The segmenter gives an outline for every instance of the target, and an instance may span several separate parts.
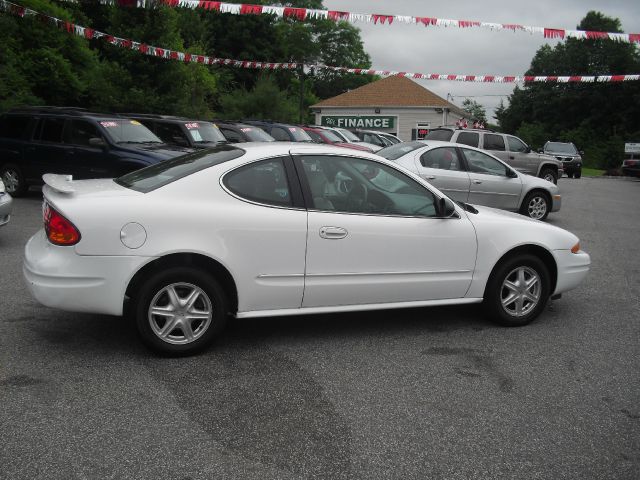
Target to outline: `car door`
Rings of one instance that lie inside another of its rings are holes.
[[[488,151],[493,155],[503,161],[507,163],[517,169],[519,169],[517,165],[510,162],[508,158],[508,154],[506,150],[506,146],[504,138],[502,135],[494,133],[483,133],[482,138],[483,144],[481,148]]]
[[[25,156],[24,157],[28,172],[27,176],[33,178],[40,178],[46,173],[71,174],[75,173],[71,164],[71,158],[73,154],[73,146],[63,143],[63,134],[66,120],[61,117],[41,117],[35,132],[33,140],[30,144],[25,147]]]
[[[472,279],[477,249],[475,230],[465,215],[448,218],[438,218],[435,206],[438,197],[426,187],[399,170],[373,160],[348,156],[313,154],[293,155],[298,172],[302,179],[308,211],[308,232],[303,307],[309,307],[410,302],[464,297]]]
[[[103,136],[95,125],[85,120],[80,120],[74,119],[69,121],[67,128],[65,130],[65,142],[73,147],[73,151],[69,153],[69,160],[68,164],[71,171],[68,173],[73,173],[74,177],[87,179],[94,178],[108,177],[117,175],[116,168],[117,166],[106,149],[107,144]],[[91,144],[91,139],[98,139],[104,141],[104,146],[94,145]]]
[[[537,154],[531,153],[531,149],[523,142],[518,138],[510,135],[506,135],[508,150],[508,163],[520,171],[529,174],[536,176],[539,162]]]
[[[519,176],[513,177],[506,176],[510,168],[495,158],[483,152],[463,147],[459,148],[466,162],[470,181],[470,187],[468,199],[468,203],[481,205],[510,210],[518,210],[522,189],[522,181]]]
[[[465,170],[462,162],[455,147],[440,147],[423,150],[419,150],[413,154],[415,169],[420,177],[426,180],[451,198],[455,200],[466,202],[468,198],[470,185],[469,175]]]

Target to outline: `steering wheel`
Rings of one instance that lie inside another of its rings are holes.
[[[346,201],[347,208],[350,210],[356,210],[363,211],[363,208],[367,201],[368,195],[368,191],[365,185],[360,183],[354,183],[347,196]]]

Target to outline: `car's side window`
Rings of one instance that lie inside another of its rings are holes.
[[[484,153],[473,150],[462,148],[463,154],[467,162],[470,172],[491,175],[502,176],[506,176],[507,170],[506,166],[494,158]]]
[[[279,127],[275,127],[271,130],[270,135],[277,141],[290,141],[290,138],[287,132],[283,129]]]
[[[376,136],[372,134],[368,133],[364,133],[364,142],[373,144],[379,146],[384,147],[384,143]]]
[[[312,139],[314,143],[324,143],[324,142],[321,136],[317,133],[313,131],[307,131],[307,132]]]
[[[422,165],[427,168],[432,168],[446,170],[453,170],[458,171],[462,170],[457,154],[456,149],[452,147],[442,147],[433,149],[426,152],[419,158]]]
[[[235,169],[224,177],[223,183],[233,193],[248,200],[269,205],[284,206],[292,206],[292,200],[283,161],[279,158],[255,162]]]
[[[498,151],[505,151],[505,143],[503,138],[501,135],[493,134],[484,134],[484,149]]]
[[[65,120],[61,118],[45,118],[41,119],[41,123],[39,133],[39,140],[43,142],[54,143],[62,143],[62,132],[63,134]]]
[[[187,145],[189,144],[188,140],[185,134],[179,125],[166,123],[156,123],[155,133],[163,142],[172,144],[177,143]]]
[[[224,127],[219,127],[224,136],[229,142],[234,143],[238,143],[243,142],[245,141],[238,132],[235,131]]]
[[[515,137],[509,136],[507,136],[507,141],[509,148],[510,151],[515,152],[522,153],[526,153],[527,149],[527,146],[519,139]]]
[[[460,132],[457,138],[456,143],[461,144],[472,146],[477,148],[479,145],[479,133],[475,132]]]
[[[24,135],[30,122],[31,118],[27,116],[17,115],[8,115],[0,118],[0,137],[12,139],[21,139]]]
[[[89,146],[90,144],[89,140],[92,138],[102,139],[102,135],[98,131],[97,127],[86,121],[74,120],[71,123],[71,128],[67,128],[65,135],[65,142],[67,142],[76,145]]]
[[[437,213],[436,206],[436,197],[425,187],[403,173],[389,166],[371,160],[351,157],[317,155],[309,155],[296,158],[299,168],[303,172],[311,198],[311,208],[319,210],[345,213],[435,217]]]

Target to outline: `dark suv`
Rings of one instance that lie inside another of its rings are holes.
[[[228,121],[215,121],[214,119],[215,124],[220,130],[229,143],[260,142],[272,142],[276,140],[260,128],[252,125]]]
[[[133,114],[122,114],[128,117],[139,121],[153,132],[164,142],[168,144],[183,146],[197,149],[214,147],[228,142],[217,126],[210,122],[191,119],[182,117],[131,113]]]
[[[166,145],[147,128],[138,121],[107,114],[93,113],[80,109],[57,107],[32,107],[13,110],[0,116],[0,175],[8,192],[14,196],[24,195],[30,185],[42,185],[42,175],[47,173],[70,174],[79,179],[94,178],[111,178],[171,158],[190,153],[193,149]]]
[[[276,141],[297,142],[304,142],[313,143],[312,139],[301,127],[292,125],[266,121],[252,120],[244,120],[243,122],[248,124],[257,126],[273,137]]]
[[[553,156],[562,162],[564,172],[566,173],[569,178],[575,177],[576,179],[581,178],[581,174],[583,161],[582,158],[583,152],[579,151],[573,143],[555,142],[547,141],[543,148],[542,153]]]

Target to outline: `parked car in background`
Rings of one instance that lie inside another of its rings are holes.
[[[11,195],[7,193],[3,182],[0,179],[0,227],[5,225],[9,223],[11,217],[12,209],[12,200]]]
[[[274,122],[254,120],[246,120],[245,123],[252,125],[258,126],[270,135],[277,141],[294,142],[303,142],[312,143],[313,141],[309,135],[302,128],[298,126]]]
[[[373,154],[325,145],[271,142],[216,147],[157,164],[114,180],[69,181],[62,175],[45,176],[43,228],[25,246],[23,270],[28,288],[37,300],[48,307],[109,315],[130,313],[145,344],[165,354],[190,354],[208,346],[223,329],[229,314],[243,318],[482,303],[491,319],[505,326],[524,326],[543,313],[548,300],[576,287],[587,276],[591,257],[580,250],[579,238],[563,229],[490,208],[457,205],[436,188],[400,166]]]
[[[518,212],[535,220],[544,220],[550,212],[558,211],[561,206],[561,196],[556,185],[542,179],[518,172],[488,152],[475,148],[448,142],[425,140],[401,143],[381,150],[376,154],[395,162],[415,173],[455,200],[471,204],[482,205]]]
[[[424,140],[432,140],[449,141],[455,143],[467,145],[485,150],[519,171],[525,173],[542,178],[550,182],[557,183],[558,178],[562,176],[562,163],[553,156],[533,152],[529,146],[516,136],[505,134],[483,129],[464,129],[457,127],[438,127],[430,131]]]
[[[632,155],[628,154],[630,158],[625,158],[621,166],[622,171],[624,175],[629,176],[640,177],[640,159],[636,158]]]
[[[303,130],[311,137],[314,143],[320,143],[329,144],[340,147],[370,152],[373,150],[365,146],[353,143],[345,142],[332,131],[314,127],[310,127],[302,126]]]
[[[583,152],[578,150],[574,144],[570,142],[555,142],[547,141],[544,146],[541,153],[553,156],[562,162],[563,171],[566,173],[569,178],[581,178],[583,160],[582,158]]]
[[[385,132],[378,132],[378,134],[390,141],[393,144],[400,143],[403,141],[395,135]]]
[[[229,143],[262,142],[272,142],[276,140],[273,137],[257,126],[245,124],[240,122],[222,121],[214,121],[214,123],[219,129]]]
[[[123,116],[137,120],[147,127],[163,141],[168,144],[177,145],[194,148],[209,148],[220,144],[227,143],[226,138],[214,124],[210,122],[173,116],[142,114],[123,114]]]
[[[383,148],[378,145],[373,144],[362,141],[360,138],[350,131],[344,128],[337,127],[333,127],[317,126],[313,125],[314,128],[319,128],[331,131],[335,134],[345,142],[359,145],[364,146],[375,152]]]
[[[395,144],[397,142],[393,142],[380,134],[381,133],[376,131],[370,130],[356,130],[352,132],[361,140],[361,141],[379,146],[380,148],[384,148],[391,145]]]
[[[126,173],[163,160],[180,156],[193,151],[189,148],[168,145],[163,142],[139,121],[106,114],[89,112],[83,109],[56,107],[31,107],[13,110],[0,116],[0,176],[10,194],[17,197],[23,195],[30,185],[41,185],[43,173],[59,173],[70,174],[77,178],[95,178],[116,177]]]

